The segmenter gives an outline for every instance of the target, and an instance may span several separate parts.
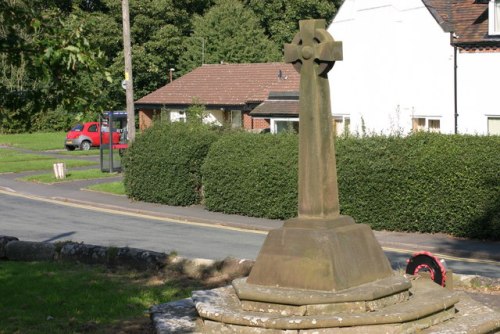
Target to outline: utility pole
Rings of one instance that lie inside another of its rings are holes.
[[[130,39],[130,28],[129,5],[129,0],[122,0],[123,33],[124,54],[125,62],[125,71],[126,93],[127,126],[128,128],[128,138],[129,144],[133,142],[135,138],[135,114],[134,110],[133,87],[132,64],[131,44]]]

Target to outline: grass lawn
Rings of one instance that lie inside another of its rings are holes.
[[[95,191],[104,192],[113,194],[118,195],[125,195],[125,190],[124,185],[122,181],[115,181],[117,182],[102,183],[87,187],[87,189]]]
[[[65,179],[56,179],[54,173],[48,173],[29,176],[24,177],[19,180],[34,182],[51,184],[51,183],[71,181],[93,179],[97,179],[102,178],[113,177],[119,175],[116,173],[105,173],[98,169],[90,169],[86,170],[81,170],[67,171]]]
[[[50,133],[34,133],[12,134],[0,134],[0,145],[10,146],[18,148],[28,149],[38,151],[42,151],[60,149],[64,149],[64,139],[67,133],[63,132],[52,132]]]
[[[146,312],[152,305],[188,297],[193,289],[203,288],[199,282],[180,278],[166,278],[166,274],[119,270],[110,270],[102,266],[92,266],[70,263],[44,262],[20,262],[0,261],[0,333],[68,333],[81,332],[104,333],[152,333]],[[124,327],[131,327],[135,322],[134,331],[124,331]]]
[[[19,172],[37,170],[52,170],[54,162],[65,162],[68,169],[71,168],[94,165],[95,163],[89,161],[66,159],[56,159],[52,157],[44,155],[22,153],[11,149],[0,148],[0,173],[12,172],[16,173]]]
[[[93,148],[88,151],[82,151],[78,149],[74,151],[69,151],[65,150],[64,145],[65,132],[52,132],[50,133],[36,133],[14,134],[0,134],[0,145],[16,148],[38,151],[61,150],[57,153],[72,156],[91,155],[99,155],[99,148]]]

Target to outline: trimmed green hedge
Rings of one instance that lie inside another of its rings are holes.
[[[159,203],[170,205],[183,206],[201,203],[201,166],[212,143],[220,137],[217,133],[203,126],[193,126],[183,123],[156,122],[153,126],[137,137],[122,160],[125,172],[124,183],[127,195],[131,198],[148,202]]]
[[[342,213],[354,216],[358,222],[370,224],[374,229],[436,233],[441,232],[456,236],[486,239],[500,239],[500,162],[498,158],[500,151],[500,137],[454,136],[425,133],[420,133],[404,138],[378,138],[350,139],[338,142],[339,180]]]
[[[297,169],[298,147],[297,136],[292,134],[273,135],[269,134],[254,134],[241,132],[227,134],[214,144],[210,150],[202,170],[205,199],[205,205],[210,210],[258,217],[283,218],[295,216],[297,211]]]
[[[500,137],[456,136],[425,133],[420,133],[406,137],[378,137],[338,139],[336,143],[341,211],[345,214],[353,216],[358,223],[366,223],[379,230],[414,231],[435,233],[440,232],[462,237],[500,240]],[[226,136],[212,146],[202,171],[206,205],[209,210],[263,217],[284,219],[296,216],[297,204],[297,137],[292,134],[274,136],[239,133]]]

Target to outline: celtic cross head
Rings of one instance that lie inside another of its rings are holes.
[[[285,44],[285,62],[292,63],[294,67],[301,75],[306,74],[301,72],[304,65],[308,64],[307,68],[314,67],[317,76],[326,75],[332,68],[336,60],[342,60],[342,42],[336,42],[330,34],[325,30],[326,20],[304,20],[299,22],[300,30],[295,36],[291,44]]]

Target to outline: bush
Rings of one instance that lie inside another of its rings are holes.
[[[218,137],[216,133],[203,126],[197,126],[193,127],[183,123],[156,122],[153,126],[137,137],[135,141],[128,150],[123,159],[123,164],[125,172],[124,183],[127,195],[134,199],[150,202],[172,205],[185,206],[200,203],[201,197],[201,176],[200,169],[210,146]]]
[[[72,126],[74,121],[72,116],[66,111],[60,107],[54,110],[49,110],[37,113],[31,119],[31,130],[40,132],[43,131],[47,132],[52,131],[67,131]]]
[[[258,217],[279,218],[288,218],[297,215],[297,169],[298,147],[297,134],[283,134],[277,135],[244,133],[240,132],[227,134],[214,144],[210,150],[202,170],[206,207],[210,210]]]
[[[462,237],[500,240],[500,161],[497,156],[500,151],[500,136],[489,137],[419,133],[406,137],[338,138],[336,143],[338,176],[341,212],[354,217],[357,222],[369,224],[373,229],[435,233],[440,232]],[[260,217],[287,219],[297,215],[297,169],[298,147],[297,136],[292,134],[280,135],[259,135],[238,133],[225,136],[212,146],[202,170],[203,174],[207,209],[211,210]]]
[[[436,233],[441,232],[461,237],[500,239],[500,162],[497,157],[500,150],[500,137],[486,137],[457,135],[453,136],[427,133],[418,133],[408,137],[348,139],[338,143],[338,153],[339,185],[342,212],[353,216],[358,222],[370,224],[374,229]]]

